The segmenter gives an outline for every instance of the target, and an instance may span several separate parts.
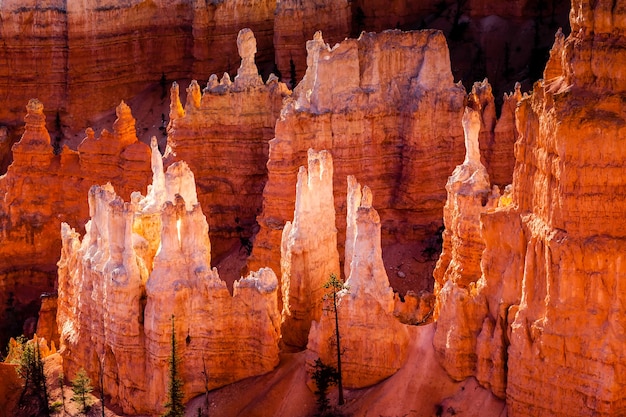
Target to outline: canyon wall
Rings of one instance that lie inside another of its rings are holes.
[[[621,282],[623,276],[624,230],[620,225],[626,213],[626,187],[623,164],[626,155],[623,144],[626,137],[623,93],[626,89],[626,76],[616,68],[622,68],[626,58],[623,40],[625,8],[608,1],[573,1],[570,17],[572,33],[551,59],[561,62],[562,76],[536,84],[533,94],[518,111],[518,129],[522,138],[516,148],[516,167],[514,177],[513,202],[517,205],[527,243],[520,306],[511,328],[507,395],[513,415],[535,415],[542,412],[563,415],[618,415],[626,412],[625,377],[621,371],[626,363],[625,336],[621,328],[625,319],[623,309],[616,307],[625,302]]]
[[[150,1],[134,0],[125,2],[84,0],[80,1],[50,0],[43,3],[34,0],[22,1],[4,1],[0,10],[1,20],[0,35],[6,46],[0,54],[0,81],[5,84],[5,93],[0,100],[0,119],[1,123],[17,124],[21,110],[20,104],[35,96],[47,105],[49,117],[58,112],[63,124],[78,129],[86,125],[91,118],[114,107],[122,99],[128,99],[152,84],[158,84],[164,75],[168,80],[184,78],[205,78],[212,72],[236,69],[237,52],[231,40],[242,27],[252,28],[258,35],[261,53],[259,59],[266,68],[274,63],[273,30],[275,0],[240,1],[236,0],[209,2],[201,0]]]
[[[351,34],[351,15],[350,2],[346,0],[329,0],[309,2],[298,0],[282,0],[277,2],[274,23],[274,34],[275,64],[283,79],[294,87],[304,76],[307,66],[307,51],[305,47],[306,41],[312,38],[315,32],[323,30],[325,39],[332,45],[342,41]]]
[[[307,72],[291,98],[286,101],[275,129],[275,137],[269,143],[268,179],[263,192],[263,211],[257,219],[260,227],[249,264],[252,270],[264,265],[280,271],[279,254],[273,249],[279,247],[284,223],[292,218],[298,167],[305,164],[308,148],[329,150],[334,159],[334,197],[339,243],[345,241],[346,196],[346,177],[353,174],[368,183],[377,200],[382,219],[382,244],[420,240],[433,235],[441,225],[441,212],[445,199],[444,187],[447,176],[462,159],[462,131],[458,122],[462,113],[466,90],[453,82],[445,37],[438,31],[405,32],[388,31],[379,34],[367,33],[356,39],[348,39],[331,49],[318,33],[307,44]]]
[[[128,107],[122,102],[117,109],[118,118],[113,127],[113,132],[103,131],[98,139],[90,129],[78,152],[64,147],[59,155],[54,153],[49,134],[45,126],[45,117],[42,103],[34,99],[28,102],[24,133],[19,142],[12,147],[14,160],[7,173],[0,177],[0,233],[2,244],[0,248],[0,305],[11,307],[0,312],[0,333],[4,338],[21,333],[21,324],[27,316],[36,317],[40,302],[39,298],[42,292],[49,292],[55,290],[56,274],[55,264],[61,251],[59,232],[61,221],[76,225],[84,224],[89,214],[87,205],[83,198],[92,184],[110,181],[122,195],[129,196],[133,189],[144,190],[149,179],[149,149],[145,144],[138,142],[134,128],[135,122]],[[0,340],[3,346],[6,340]]]
[[[268,372],[278,364],[280,320],[277,304],[278,280],[270,269],[262,269],[234,283],[232,296],[216,271],[210,267],[211,253],[207,221],[198,203],[193,173],[184,162],[174,163],[165,174],[155,138],[152,144],[153,182],[146,197],[134,192],[130,202],[123,202],[110,184],[92,187],[89,192],[90,220],[85,227],[86,232],[81,242],[80,235],[64,222],[61,229],[63,244],[59,268],[59,304],[57,317],[65,374],[70,378],[83,366],[94,382],[102,368],[105,393],[128,414],[159,413],[166,399],[172,331],[176,340],[185,401],[205,391],[251,376]]]
[[[484,248],[480,262],[481,275],[463,297],[439,296],[440,313],[437,332],[457,335],[462,328],[466,337],[456,337],[446,343],[435,335],[435,346],[443,355],[442,362],[452,375],[461,378],[472,374],[499,397],[506,397],[508,414],[512,416],[554,415],[559,416],[622,415],[626,410],[625,381],[622,370],[626,362],[625,337],[622,329],[624,293],[620,283],[623,274],[624,231],[620,226],[626,212],[626,202],[623,166],[625,130],[623,93],[626,89],[626,78],[620,70],[625,59],[622,35],[625,9],[612,2],[572,1],[570,19],[572,34],[567,38],[558,33],[543,80],[535,84],[532,95],[522,98],[516,113],[516,125],[520,136],[515,146],[515,166],[511,195],[501,199],[500,208],[480,214],[481,238]],[[477,264],[473,258],[471,268],[476,270]],[[448,202],[457,197],[449,193]]]
[[[178,86],[172,88],[168,145],[175,155],[175,160],[184,160],[196,175],[199,201],[211,222],[211,237],[214,243],[214,254],[225,253],[234,243],[240,246],[249,240],[256,224],[256,216],[260,213],[262,204],[262,191],[267,178],[268,141],[274,136],[274,126],[280,112],[283,97],[288,96],[291,92],[274,77],[264,84],[258,72],[254,59],[257,49],[257,43],[254,35],[250,29],[242,29],[237,38],[238,52],[242,62],[233,83],[226,74],[219,82],[216,75],[212,75],[202,92],[197,82],[192,82],[187,91],[187,99],[184,109],[180,102]]]

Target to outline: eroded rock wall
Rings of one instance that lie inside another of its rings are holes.
[[[0,54],[0,78],[18,87],[10,88],[8,84],[0,103],[0,122],[12,124],[17,123],[21,112],[20,104],[35,96],[47,105],[49,117],[59,112],[63,124],[78,129],[88,124],[89,119],[114,107],[122,99],[128,99],[145,89],[147,85],[159,83],[163,75],[169,80],[185,78],[203,78],[216,71],[235,71],[238,59],[232,39],[242,27],[252,28],[258,35],[261,53],[259,59],[266,68],[274,62],[273,31],[275,0],[240,1],[236,0],[206,2],[202,0],[148,1],[133,0],[124,2],[87,0],[79,1],[52,0],[44,1],[11,1],[3,2],[0,13],[3,22],[0,34],[6,46]]]
[[[453,83],[446,43],[442,33],[435,31],[408,32],[389,31],[378,34],[368,33],[357,39],[348,39],[331,50],[319,32],[307,45],[307,73],[287,102],[276,125],[275,138],[270,141],[267,184],[264,189],[263,211],[258,218],[260,230],[256,238],[250,265],[252,269],[264,265],[279,270],[279,259],[273,248],[278,247],[284,223],[291,218],[294,207],[294,192],[298,167],[305,164],[307,149],[327,149],[332,153],[335,165],[334,193],[339,243],[345,241],[345,177],[354,174],[370,185],[372,192],[376,197],[383,220],[382,227],[383,246],[390,242],[422,239],[435,233],[441,222],[441,210],[445,200],[444,187],[447,176],[462,159],[462,132],[458,122],[462,114],[465,91],[462,87]]]
[[[345,0],[304,1],[296,0],[277,1],[274,23],[274,37],[275,59],[276,66],[283,79],[294,87],[304,76],[307,66],[307,60],[306,41],[312,38],[316,31],[324,31],[324,37],[331,46],[347,38],[351,32],[351,6],[349,1]]]
[[[13,146],[14,160],[7,173],[0,177],[0,275],[0,303],[7,306],[11,300],[14,317],[8,321],[9,310],[2,310],[2,326],[7,326],[14,322],[22,323],[28,315],[36,317],[39,306],[39,297],[41,293],[55,290],[56,272],[55,264],[61,251],[59,232],[61,222],[83,225],[90,215],[84,197],[92,183],[111,181],[127,197],[132,189],[143,190],[148,182],[150,169],[148,146],[138,142],[134,129],[134,121],[128,107],[123,103],[118,106],[118,119],[114,124],[112,133],[104,131],[98,139],[91,131],[77,152],[65,147],[59,154],[55,154],[46,128],[43,104],[34,99],[29,101],[25,118],[25,130],[20,141]],[[21,334],[20,329],[3,328],[1,334],[7,336]]]
[[[124,202],[110,185],[92,187],[89,194],[91,220],[87,224],[84,239],[64,222],[62,226],[63,247],[59,267],[59,291],[58,322],[65,373],[70,378],[83,366],[93,381],[98,381],[99,371],[103,368],[105,393],[128,414],[159,413],[166,399],[172,331],[175,332],[185,401],[205,391],[251,376],[268,372],[278,364],[278,342],[280,335],[280,317],[277,305],[278,280],[271,270],[263,269],[235,282],[232,296],[214,268],[210,268],[210,246],[207,221],[197,201],[193,174],[183,161],[170,166],[165,174],[156,142],[153,138],[152,149],[153,183],[146,197],[134,192],[130,202]],[[208,381],[203,377],[202,371],[208,373]]]
[[[545,74],[545,80],[535,84],[532,95],[523,97],[516,112],[516,125],[520,136],[515,146],[515,167],[511,194],[502,198],[496,210],[481,214],[481,237],[485,246],[481,259],[481,275],[473,291],[463,300],[445,300],[448,309],[456,305],[457,318],[439,327],[472,329],[477,348],[466,348],[467,355],[451,360],[456,365],[474,362],[469,372],[500,397],[506,396],[510,416],[557,415],[621,415],[626,409],[623,369],[626,359],[624,334],[620,329],[624,319],[620,305],[624,302],[620,282],[623,272],[624,231],[620,225],[626,211],[623,164],[625,131],[623,92],[626,86],[620,67],[624,57],[622,39],[624,9],[611,2],[573,1],[570,17],[573,32],[568,38],[558,33]],[[450,343],[453,350],[462,346],[460,339]],[[478,311],[469,306],[480,304]]]
[[[237,41],[241,63],[233,82],[226,74],[220,80],[213,74],[203,90],[194,80],[188,88],[186,105],[181,106],[177,84],[172,89],[172,93],[168,142],[177,160],[185,160],[196,174],[199,200],[206,213],[210,215],[214,254],[224,253],[234,243],[239,245],[249,240],[256,224],[256,216],[261,212],[263,187],[267,179],[268,142],[274,135],[275,122],[279,115],[283,98],[291,93],[284,84],[273,78],[264,85],[258,72],[254,59],[257,49],[257,42],[250,29],[241,29]]]
[[[621,286],[624,229],[620,225],[626,211],[626,203],[623,162],[625,156],[623,144],[626,137],[623,92],[626,88],[626,80],[620,68],[625,58],[622,33],[624,29],[624,7],[608,1],[573,1],[570,17],[572,33],[551,58],[561,62],[561,76],[536,85],[532,97],[523,101],[518,113],[518,127],[521,137],[516,149],[516,168],[514,176],[513,201],[518,207],[527,243],[519,311],[511,327],[507,397],[514,415],[549,413],[557,415],[618,415],[626,412],[625,378],[622,370],[626,362],[625,335],[619,328],[624,321],[623,310],[615,307],[625,301]]]

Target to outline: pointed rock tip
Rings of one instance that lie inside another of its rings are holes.
[[[116,107],[116,114],[118,118],[125,116],[131,115],[131,110],[129,106],[123,101],[125,100],[121,100],[120,104]]]
[[[44,105],[36,98],[32,98],[34,99],[30,99],[26,107],[28,115],[29,114],[43,114]]]
[[[361,207],[366,208],[371,208],[372,206],[373,196],[370,188],[366,185],[367,186],[363,186],[362,191]]]

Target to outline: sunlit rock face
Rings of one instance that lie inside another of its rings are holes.
[[[111,182],[126,199],[133,190],[144,190],[149,181],[150,163],[149,147],[138,141],[135,132],[135,121],[129,108],[122,102],[117,108],[118,119],[114,123],[112,132],[103,131],[98,138],[90,128],[77,152],[65,147],[58,153],[54,152],[45,121],[44,106],[38,99],[28,101],[24,132],[20,141],[13,146],[13,161],[6,174],[0,177],[0,281],[0,301],[4,306],[10,301],[15,309],[16,316],[6,321],[4,308],[0,313],[0,335],[19,335],[21,330],[4,327],[11,322],[21,323],[28,316],[36,317],[41,293],[55,290],[56,272],[55,266],[61,251],[61,241],[59,232],[61,221],[82,226],[89,216],[88,205],[84,197],[93,183]],[[0,337],[0,343],[7,342]]]
[[[286,101],[275,129],[275,137],[269,143],[268,180],[263,193],[263,210],[258,218],[260,230],[256,238],[249,266],[253,269],[265,265],[279,271],[279,257],[274,248],[279,248],[283,226],[293,215],[298,167],[306,164],[307,149],[327,149],[333,156],[335,169],[334,198],[340,246],[345,240],[346,196],[346,177],[353,174],[369,185],[376,196],[380,212],[384,214],[382,228],[382,244],[417,240],[434,235],[441,222],[441,212],[445,199],[444,188],[447,176],[463,159],[462,129],[458,122],[462,114],[465,94],[463,87],[453,83],[445,37],[438,31],[405,32],[387,31],[379,34],[365,33],[358,39],[347,39],[331,49],[318,32],[307,44],[307,71],[291,98]]]
[[[345,283],[347,288],[337,293],[337,317],[340,335],[339,340],[343,381],[344,386],[350,388],[360,388],[370,386],[392,375],[403,365],[406,358],[408,343],[408,330],[393,314],[394,308],[393,293],[382,260],[380,216],[372,206],[372,191],[367,187],[362,188],[353,177],[349,177],[347,197],[352,212],[348,220],[353,233],[351,239],[345,243],[353,257],[345,262],[350,264],[350,273]],[[307,348],[307,363],[310,367],[318,357],[325,363],[337,366],[337,343],[333,299],[332,295],[326,297],[325,307],[320,320],[312,323]]]
[[[196,175],[199,202],[211,219],[211,236],[214,254],[220,254],[242,240],[250,239],[256,228],[256,216],[261,212],[263,187],[267,179],[268,142],[274,135],[275,122],[279,115],[283,98],[291,93],[285,85],[272,78],[263,84],[254,60],[258,48],[255,36],[250,29],[242,29],[237,39],[238,50],[241,64],[233,81],[226,73],[219,81],[215,74],[210,77],[207,85],[202,89],[194,80],[187,90],[187,100],[184,108],[180,100],[178,84],[173,85],[171,92],[170,124],[168,130],[168,144],[175,155],[175,160],[185,160]]]
[[[208,388],[215,388],[251,376],[268,372],[278,364],[278,343],[280,332],[280,316],[277,306],[278,279],[270,269],[263,269],[235,282],[232,296],[214,268],[210,268],[210,246],[207,221],[197,200],[194,175],[184,162],[174,163],[165,174],[155,138],[152,142],[153,183],[145,197],[133,192],[130,202],[124,202],[110,185],[92,187],[89,193],[90,219],[83,239],[64,222],[61,229],[63,245],[59,264],[59,295],[57,319],[66,375],[71,378],[80,367],[84,367],[93,381],[98,381],[99,371],[103,368],[105,393],[128,414],[159,413],[166,399],[172,329],[174,324],[185,400],[205,391],[204,369],[209,375]]]
[[[524,269],[519,310],[511,326],[507,396],[512,415],[619,415],[626,413],[626,377],[622,371],[626,358],[623,309],[618,307],[626,300],[620,283],[625,272],[622,259],[625,247],[623,220],[626,213],[626,183],[623,160],[626,156],[625,103],[626,76],[621,69],[626,58],[623,37],[626,8],[611,1],[573,1],[570,16],[572,33],[565,41],[557,37],[549,65],[551,79],[536,84],[531,98],[523,100],[517,114],[517,126],[521,136],[516,148],[513,199],[525,235]]]
[[[474,375],[476,368],[476,339],[481,327],[486,308],[484,298],[476,295],[476,287],[481,276],[480,259],[485,246],[480,234],[480,214],[497,205],[499,194],[497,188],[491,188],[487,172],[481,161],[479,146],[479,134],[481,127],[481,116],[479,111],[467,107],[462,120],[465,133],[466,153],[465,161],[454,170],[447,183],[448,198],[444,210],[444,222],[446,229],[443,235],[444,243],[443,250],[434,272],[436,301],[435,316],[437,328],[434,338],[434,346],[440,362],[453,378],[459,380]]]
[[[482,241],[481,276],[464,297],[440,299],[440,318],[449,308],[457,318],[439,323],[437,328],[458,329],[447,334],[468,334],[476,339],[475,351],[462,337],[435,337],[435,347],[449,360],[448,350],[465,354],[443,363],[460,377],[474,373],[479,381],[507,400],[508,414],[512,416],[556,415],[612,416],[626,413],[625,377],[622,371],[626,359],[623,310],[624,294],[619,283],[625,272],[622,259],[625,248],[623,223],[626,207],[623,161],[626,156],[622,145],[626,137],[623,92],[626,86],[620,64],[624,57],[623,33],[624,8],[609,1],[573,1],[570,16],[572,34],[566,38],[558,32],[544,76],[545,80],[536,83],[531,96],[522,97],[516,112],[516,126],[519,138],[515,145],[515,165],[511,194],[500,198],[500,207],[480,215]],[[476,269],[475,259],[469,268]]]
[[[324,285],[332,274],[340,275],[339,258],[337,247],[337,230],[335,226],[335,210],[333,194],[333,162],[331,154],[327,151],[316,152],[310,148],[308,152],[308,169],[300,167],[296,189],[296,201],[293,222],[287,222],[283,231],[281,247],[282,295],[283,304],[282,319],[282,340],[288,346],[301,349],[306,347],[310,327],[313,320],[319,321],[322,314],[323,300],[325,294]]]

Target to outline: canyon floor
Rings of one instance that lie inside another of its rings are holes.
[[[506,417],[506,404],[481,387],[473,377],[461,382],[454,382],[436,360],[432,344],[434,324],[410,327],[411,340],[407,365],[385,381],[369,388],[356,390],[344,390],[345,404],[337,408],[337,388],[331,388],[329,398],[337,416],[396,417],[462,416],[467,417]],[[281,354],[279,366],[273,371],[263,375],[245,379],[209,393],[210,410],[208,415],[212,417],[256,417],[271,416],[280,417],[313,416],[316,412],[316,398],[307,386],[308,379],[304,364],[304,352]],[[62,365],[61,355],[55,354],[46,359],[46,369],[48,379],[55,382],[51,384],[51,403],[61,402],[61,392],[57,381]],[[60,410],[52,415],[61,417],[82,415],[71,400],[72,390],[65,386],[66,412]],[[198,416],[197,409],[206,407],[205,395],[200,395],[187,403],[186,417]],[[87,416],[101,416],[100,401],[93,397],[93,405]],[[118,409],[106,407],[105,412],[106,417],[125,416]]]

